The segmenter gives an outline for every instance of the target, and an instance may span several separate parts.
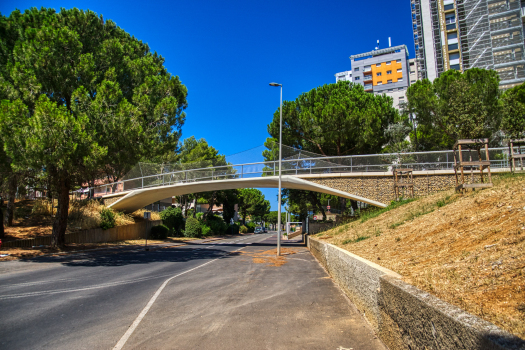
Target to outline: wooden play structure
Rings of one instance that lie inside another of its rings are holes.
[[[454,166],[456,182],[456,191],[461,191],[463,194],[467,189],[486,188],[493,187],[490,169],[490,158],[488,148],[488,139],[463,139],[458,141],[453,145],[454,155]],[[470,171],[470,183],[466,183],[465,178],[465,171]],[[480,182],[475,183],[474,175],[479,173]],[[484,170],[487,169],[488,182],[485,182],[484,175]],[[463,153],[468,150],[468,160],[464,160]],[[475,152],[477,156],[477,160],[473,160],[472,154]],[[482,153],[482,148],[484,148],[485,158],[483,161]]]
[[[413,170],[414,169],[408,168],[400,168],[393,170],[394,184],[394,190],[395,196],[397,201],[399,201],[401,192],[403,196],[408,195],[413,198],[414,196]]]
[[[510,139],[508,144],[509,146],[509,161],[512,173],[517,171],[516,167],[516,163],[520,163],[520,171],[524,171],[525,155],[525,149],[521,149],[525,144],[525,139]],[[516,146],[518,153],[514,153],[514,149]],[[522,151],[523,150],[523,154]]]

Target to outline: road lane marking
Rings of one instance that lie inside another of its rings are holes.
[[[164,282],[155,293],[148,303],[131,325],[126,332],[112,350],[121,350],[127,341],[133,333],[154,303],[163,290],[169,282],[175,278],[195,270],[212,263],[236,251],[243,249],[243,247],[237,249],[222,256],[191,269],[171,277]]]

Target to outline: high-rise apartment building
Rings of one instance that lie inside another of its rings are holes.
[[[335,74],[336,79],[336,83],[340,81],[348,81],[352,82],[352,70],[338,73]]]
[[[353,82],[363,85],[365,91],[371,92],[375,94],[385,94],[393,98],[393,103],[394,107],[398,108],[400,102],[404,102],[406,98],[406,91],[410,83],[410,79],[417,79],[417,71],[415,63],[412,70],[409,67],[408,52],[406,45],[401,45],[383,49],[379,49],[364,53],[350,56],[353,78]]]
[[[523,32],[522,9],[520,0],[411,0],[412,20],[415,44],[416,62],[421,78],[427,78],[433,80],[446,70],[453,69],[463,71],[474,67],[497,70],[500,77],[500,88],[505,89],[521,84],[525,81],[524,37]]]

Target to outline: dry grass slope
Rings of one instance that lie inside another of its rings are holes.
[[[358,220],[319,234],[320,238],[369,260],[373,261],[402,275],[405,281],[414,285],[491,322],[524,339],[525,336],[525,173],[500,177],[494,180],[495,187],[462,195],[449,191],[427,196],[389,211],[363,222]]]

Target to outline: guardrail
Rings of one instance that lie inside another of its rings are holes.
[[[393,168],[401,166],[414,169],[414,171],[429,170],[454,170],[454,158],[452,150],[442,151],[362,155],[319,157],[282,159],[282,175],[294,175],[357,172],[391,172]],[[92,196],[97,197],[139,189],[183,183],[201,181],[208,181],[278,175],[278,160],[270,161],[227,165],[175,171],[133,178],[94,187],[89,189]],[[509,168],[508,156],[509,149],[505,147],[489,149],[491,168]],[[477,160],[477,153],[464,151],[463,159]]]

